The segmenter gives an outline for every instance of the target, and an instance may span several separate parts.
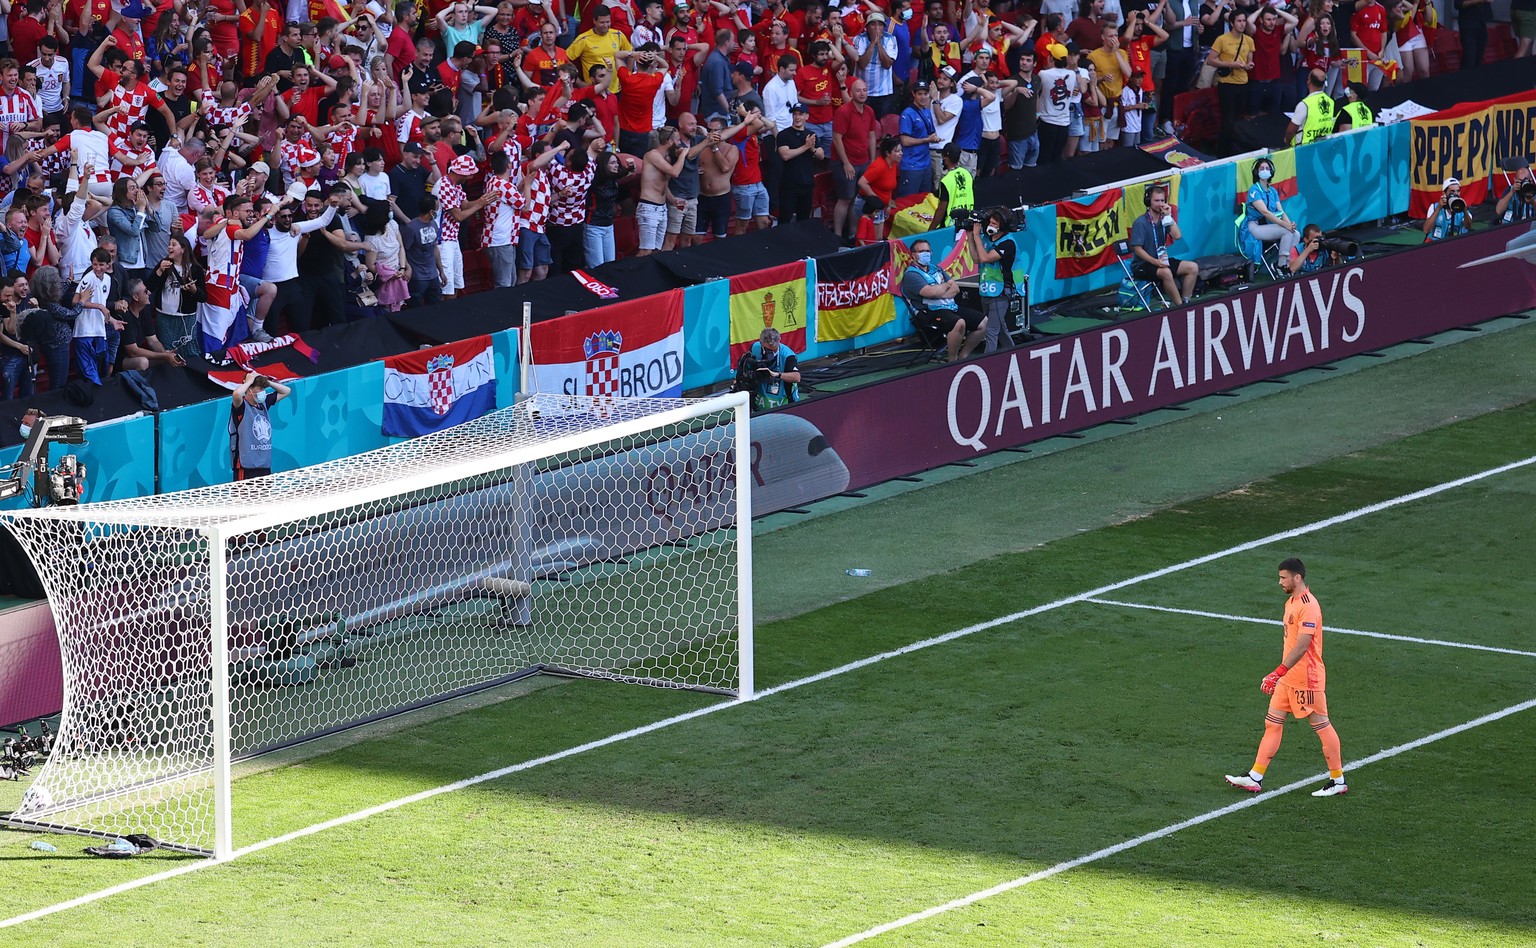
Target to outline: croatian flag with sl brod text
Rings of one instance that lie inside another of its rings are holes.
[[[601,398],[680,397],[684,367],[683,348],[682,289],[534,323],[532,337],[538,392],[549,394],[563,394]]]
[[[383,419],[382,430],[386,436],[414,437],[446,429],[472,420],[496,409],[496,394],[494,353],[491,335],[482,336],[391,357],[385,359]]]

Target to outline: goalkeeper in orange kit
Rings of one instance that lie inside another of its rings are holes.
[[[1264,731],[1252,769],[1244,775],[1226,775],[1225,779],[1232,786],[1254,793],[1263,790],[1262,781],[1267,768],[1280,746],[1287,714],[1307,719],[1320,739],[1329,771],[1329,781],[1311,795],[1318,797],[1342,795],[1348,790],[1343,774],[1340,740],[1328,717],[1325,692],[1326,672],[1323,660],[1323,632],[1320,605],[1305,583],[1305,567],[1301,560],[1289,557],[1278,568],[1279,585],[1289,596],[1284,609],[1284,638],[1282,663],[1261,681],[1261,690],[1271,696]]]

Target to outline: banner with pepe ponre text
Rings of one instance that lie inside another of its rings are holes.
[[[1463,200],[1474,207],[1488,199],[1490,182],[1497,183],[1496,191],[1503,191],[1501,164],[1508,158],[1529,156],[1536,151],[1536,91],[1526,91],[1494,100],[1464,104],[1411,121],[1411,198],[1409,214],[1415,217],[1425,217],[1431,205],[1439,200],[1444,182],[1452,177],[1460,180]],[[1362,187],[1375,186],[1373,182],[1360,182]]]

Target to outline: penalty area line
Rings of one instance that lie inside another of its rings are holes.
[[[378,815],[406,806],[638,737],[723,710],[747,704],[852,672],[891,659],[914,653],[1067,606],[1089,601],[1116,591],[1259,548],[1312,533],[1535,464],[1535,455],[1250,541],[1100,587],[903,646],[757,692],[750,701],[728,701],[704,707],[553,753],[389,801],[237,849],[232,855],[234,859]],[[132,880],[0,921],[0,929],[18,925],[188,873],[223,864],[219,860],[208,859]]]
[[[1237,802],[1035,872],[871,928],[828,944],[823,948],[843,948],[984,900],[1107,858],[1137,847],[1260,804],[1272,798],[1314,785],[1327,777],[1325,772],[1272,790],[1250,795]],[[1458,725],[1376,753],[1346,765],[1345,771],[1350,772],[1536,707],[1536,699],[1531,699]]]
[[[1530,657],[1536,657],[1536,652],[1479,644],[1335,627],[1325,624],[1324,631],[1329,634],[1355,636],[1428,645]],[[1279,620],[1235,615],[1192,609],[1170,607],[1094,597],[1084,601],[1095,604],[1184,615],[1228,621],[1271,626],[1279,625]]]

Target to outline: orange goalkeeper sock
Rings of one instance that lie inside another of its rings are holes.
[[[1330,721],[1320,725],[1314,725],[1314,729],[1319,736],[1331,778],[1337,780],[1343,776],[1340,738]]]
[[[1252,772],[1262,777],[1271,761],[1280,747],[1283,735],[1283,727],[1284,719],[1271,715],[1266,715],[1265,722],[1265,730],[1259,746]]]

